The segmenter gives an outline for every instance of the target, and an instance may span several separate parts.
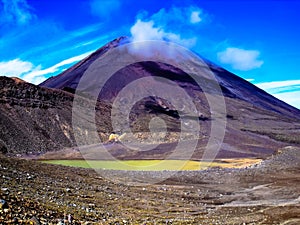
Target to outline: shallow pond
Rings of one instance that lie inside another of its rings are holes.
[[[152,171],[175,170],[201,170],[206,169],[210,167],[233,168],[240,168],[248,166],[257,163],[261,161],[260,159],[225,159],[212,162],[205,162],[190,160],[127,160],[117,161],[94,160],[48,160],[42,161],[45,163],[76,167],[87,168],[99,169],[116,170],[127,170]]]

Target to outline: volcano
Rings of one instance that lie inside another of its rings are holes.
[[[132,83],[140,79],[147,79],[147,83],[139,82],[134,88],[138,93],[153,85],[166,82],[171,82],[185,91],[195,105],[196,113],[196,118],[189,118],[193,122],[197,122],[201,129],[195,134],[192,126],[187,125],[188,129],[182,130],[182,113],[181,109],[186,107],[176,93],[168,99],[150,94],[136,101],[130,109],[128,117],[128,126],[135,137],[148,146],[156,145],[153,149],[145,151],[136,151],[118,143],[109,147],[111,154],[121,159],[159,159],[167,157],[181,140],[183,132],[188,133],[183,139],[197,139],[197,146],[192,158],[197,160],[201,159],[209,141],[215,120],[207,94],[204,89],[217,83],[220,88],[225,104],[224,116],[225,120],[224,134],[217,158],[234,158],[244,157],[265,158],[273,154],[280,148],[287,146],[300,144],[300,111],[269,94],[243,79],[205,59],[201,59],[212,73],[215,81],[206,78],[200,87],[194,78],[183,69],[179,62],[175,60],[171,63],[152,60],[138,61],[116,71],[107,81],[100,92],[95,85],[102,75],[100,71],[82,90],[79,84],[84,75],[92,65],[101,61],[105,56],[119,47],[131,43],[127,37],[120,37],[107,44],[92,54],[60,74],[46,80],[38,86],[17,82],[8,78],[1,79],[1,141],[7,152],[13,153],[24,152],[47,152],[75,146],[74,129],[82,135],[83,139],[90,139],[90,131],[88,127],[77,127],[72,124],[72,105],[75,93],[82,99],[97,99],[95,122],[98,135],[103,142],[107,141],[109,136],[113,131],[126,136],[127,130],[119,129],[114,131],[114,125],[111,120],[113,105],[121,91]],[[93,123],[88,119],[81,115],[86,124]],[[158,124],[153,131],[150,125],[155,122]],[[128,99],[134,98],[129,89]],[[184,148],[190,148],[187,143]],[[155,139],[148,138],[156,135]],[[162,134],[165,128],[167,133]],[[201,73],[195,75],[201,77]],[[85,144],[93,144],[92,141]],[[214,95],[213,91],[209,95]],[[20,146],[24,147],[23,151]]]
[[[279,148],[287,145],[300,144],[299,136],[300,114],[299,110],[277,99],[254,85],[205,59],[202,59],[213,74],[220,87],[225,100],[226,110],[226,126],[225,136],[218,157],[264,157],[273,153]],[[104,101],[111,106],[120,91],[132,82],[142,78],[148,78],[148,84],[140,83],[134,88],[141,91],[147,89],[147,85],[158,77],[170,80],[186,91],[196,104],[199,115],[200,129],[198,147],[194,155],[197,160],[203,154],[204,148],[208,141],[212,127],[212,120],[210,106],[203,90],[190,75],[183,71],[176,63],[171,64],[151,60],[153,61],[140,61],[124,67],[111,76],[99,94],[93,84],[97,82],[97,77],[85,88],[89,90],[89,94],[94,95],[100,101]],[[141,138],[149,132],[149,123],[153,117],[160,117],[167,123],[168,134],[163,142],[177,144],[180,131],[180,123],[179,112],[168,100],[153,96],[149,96],[142,99],[133,106],[130,113],[130,126],[135,133],[140,134]],[[49,88],[53,88],[75,93],[81,78],[91,65],[114,49],[129,42],[126,37],[121,37],[109,43],[64,72],[43,82],[40,86]],[[157,151],[143,153],[129,154],[134,158],[144,157],[149,158],[156,157],[156,153],[165,155],[169,149],[162,144]],[[109,125],[111,117],[103,118]],[[127,153],[121,152],[125,159]],[[102,130],[103,133],[112,132]],[[120,129],[118,132],[123,133]]]

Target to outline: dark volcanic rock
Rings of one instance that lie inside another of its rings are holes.
[[[72,107],[73,95],[64,91],[40,87],[29,83],[11,78],[4,77],[0,77],[0,151],[3,153],[13,154],[26,153],[33,153],[33,154],[56,150],[77,145],[76,144],[73,133],[72,120]],[[105,126],[102,127],[105,131]]]
[[[70,146],[74,144],[74,138],[71,129],[71,117],[72,95],[59,90],[53,90],[46,88],[42,88],[28,83],[13,79],[4,77],[0,77],[0,127],[1,125],[0,137],[1,149],[3,153],[13,153],[46,152],[44,151],[59,149],[65,146]]]

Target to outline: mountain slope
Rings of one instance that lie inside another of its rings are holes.
[[[0,149],[2,153],[13,154],[33,153],[34,154],[57,150],[67,147],[76,146],[76,142],[73,134],[72,119],[72,110],[73,94],[59,90],[44,88],[28,83],[16,78],[0,77]],[[101,125],[105,131],[106,127],[102,124]],[[105,112],[103,108],[100,111]],[[88,131],[85,135],[88,136]]]
[[[279,100],[262,90],[247,81],[212,63],[207,60],[203,59],[207,64],[209,68],[214,74],[221,87],[224,94],[228,97],[237,98],[260,108],[280,113],[293,118],[300,118],[299,110]],[[128,38],[124,37],[120,37],[107,44],[92,54],[73,66],[62,73],[54,77],[52,77],[41,83],[40,86],[59,89],[65,89],[68,91],[74,91],[77,87],[79,81],[83,74],[92,63],[108,51],[118,46],[129,42]],[[174,70],[171,65],[166,68],[159,63],[152,62],[150,63],[138,63],[134,66],[130,67],[127,71],[119,72],[119,78],[127,77],[122,80],[118,80],[118,83],[119,89],[129,83],[128,80],[133,80],[139,77],[155,75],[156,71],[161,74],[164,72],[170,73],[168,77],[173,80],[180,79],[184,76],[183,72],[177,69],[176,76],[171,75]],[[135,76],[129,77],[131,72],[135,73]],[[189,79],[186,83],[190,83]],[[149,73],[147,74],[140,74],[142,73]],[[117,90],[111,90],[112,92]]]
[[[66,109],[71,109],[72,97],[69,93],[63,92],[59,90],[52,90],[40,87],[24,82],[4,77],[0,77],[0,106],[0,121],[1,131],[0,140],[7,146],[2,150],[11,153],[36,152],[42,152],[51,149],[57,149],[74,144],[74,139],[72,135],[70,124],[71,120],[71,116]]]
[[[205,61],[219,83],[225,99],[227,115],[226,114],[227,121],[225,138],[218,157],[243,156],[251,156],[253,157],[270,155],[279,148],[291,144],[300,144],[299,134],[300,122],[300,111],[293,107],[279,100],[239,77],[207,61]],[[176,60],[172,65],[160,62],[150,61],[138,62],[125,67],[115,73],[106,83],[99,95],[93,84],[97,82],[98,77],[94,76],[90,82],[90,86],[85,88],[90,90],[88,93],[96,97],[100,100],[112,104],[121,90],[132,82],[142,78],[148,78],[147,83],[135,85],[135,89],[140,90],[145,90],[149,86],[154,85],[158,77],[169,79],[184,89],[193,99],[199,113],[199,118],[201,130],[199,142],[197,150],[194,156],[196,160],[200,157],[204,150],[210,135],[212,123],[210,108],[204,92],[191,77],[178,67],[176,67]],[[154,96],[150,96],[141,100],[135,104],[131,111],[130,118],[130,125],[132,129],[136,134],[141,133],[140,137],[146,139],[149,131],[149,123],[153,117],[158,116],[162,118],[166,121],[169,133],[164,141],[177,143],[180,131],[181,131],[179,113],[168,101]],[[64,72],[43,82],[40,86],[65,90],[74,93],[83,74],[92,63],[100,58],[106,53],[118,46],[128,42],[127,38],[121,37],[109,43],[91,55]],[[116,154],[126,158],[128,154],[128,149],[122,151],[117,146]],[[160,145],[156,150],[165,154],[171,147]],[[132,158],[138,158],[147,153],[134,155],[130,154]],[[154,153],[149,151],[147,157],[153,157]],[[102,118],[110,123],[111,118]],[[180,103],[180,99],[173,98],[174,101]],[[210,86],[210,81],[207,79],[206,83]],[[119,130],[121,134],[125,130]]]

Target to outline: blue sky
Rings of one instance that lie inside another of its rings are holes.
[[[184,0],[155,1],[115,0],[79,0],[75,1],[67,0],[63,1],[21,0],[0,0],[0,74],[7,76],[17,76],[35,84],[39,83],[48,77],[58,74],[100,47],[107,42],[122,35],[131,36],[134,40],[153,39],[169,39],[187,47],[219,65],[257,85],[277,97],[295,106],[300,108],[300,78],[299,74],[300,50],[300,29],[298,24],[300,20],[300,2],[295,0],[260,1],[256,0],[248,1]]]

